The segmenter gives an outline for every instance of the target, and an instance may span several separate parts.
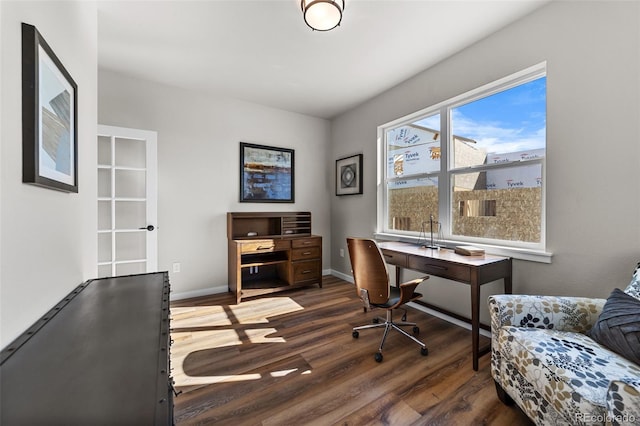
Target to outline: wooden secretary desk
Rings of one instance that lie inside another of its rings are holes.
[[[227,217],[228,259],[228,269],[229,291],[234,294],[238,304],[244,298],[267,294],[291,289],[297,287],[319,284],[322,288],[322,237],[311,234],[311,212],[228,212]]]

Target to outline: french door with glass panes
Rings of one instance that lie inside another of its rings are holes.
[[[100,125],[98,129],[98,270],[99,277],[118,276],[157,271],[157,132]]]

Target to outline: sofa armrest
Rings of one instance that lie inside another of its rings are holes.
[[[500,329],[504,327],[531,327],[584,333],[593,327],[599,316],[606,301],[602,299],[550,296],[516,295],[503,294],[490,296],[488,302],[491,320],[492,341],[491,346],[491,375],[499,386],[503,385],[501,376],[503,352],[500,344],[501,336]]]
[[[607,419],[612,425],[633,424],[640,424],[640,379],[634,380],[627,380],[623,379],[610,382],[607,392],[606,404],[607,410]]]
[[[576,297],[518,295],[494,295],[489,297],[489,307],[491,318],[491,325],[493,334],[502,326],[530,327],[584,333],[591,329],[597,320],[607,299]]]

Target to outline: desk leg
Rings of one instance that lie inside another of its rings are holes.
[[[480,294],[480,286],[478,282],[477,270],[472,270],[471,285],[471,311],[472,339],[472,348],[473,370],[478,372],[479,356],[479,327],[480,321],[479,316]]]
[[[398,288],[401,283],[401,276],[402,268],[398,266],[395,266],[396,288],[397,286]]]
[[[504,286],[505,294],[512,294],[512,259],[510,258],[509,257],[508,262],[507,270],[504,277]]]

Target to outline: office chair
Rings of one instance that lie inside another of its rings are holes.
[[[378,351],[375,355],[375,359],[378,363],[383,361],[382,349],[388,333],[391,329],[397,330],[402,334],[421,346],[421,353],[424,357],[429,354],[426,345],[400,327],[407,326],[413,326],[414,335],[419,333],[419,329],[415,323],[406,322],[406,308],[401,322],[394,322],[392,318],[392,312],[410,301],[422,298],[421,294],[414,291],[419,284],[430,277],[427,276],[400,284],[396,287],[391,287],[385,261],[383,255],[375,241],[370,239],[352,238],[347,238],[347,244],[351,262],[354,279],[358,296],[363,300],[365,313],[370,308],[381,308],[386,309],[386,318],[374,318],[373,324],[365,325],[353,328],[352,336],[358,339],[360,330],[380,327],[384,327],[384,331]]]

